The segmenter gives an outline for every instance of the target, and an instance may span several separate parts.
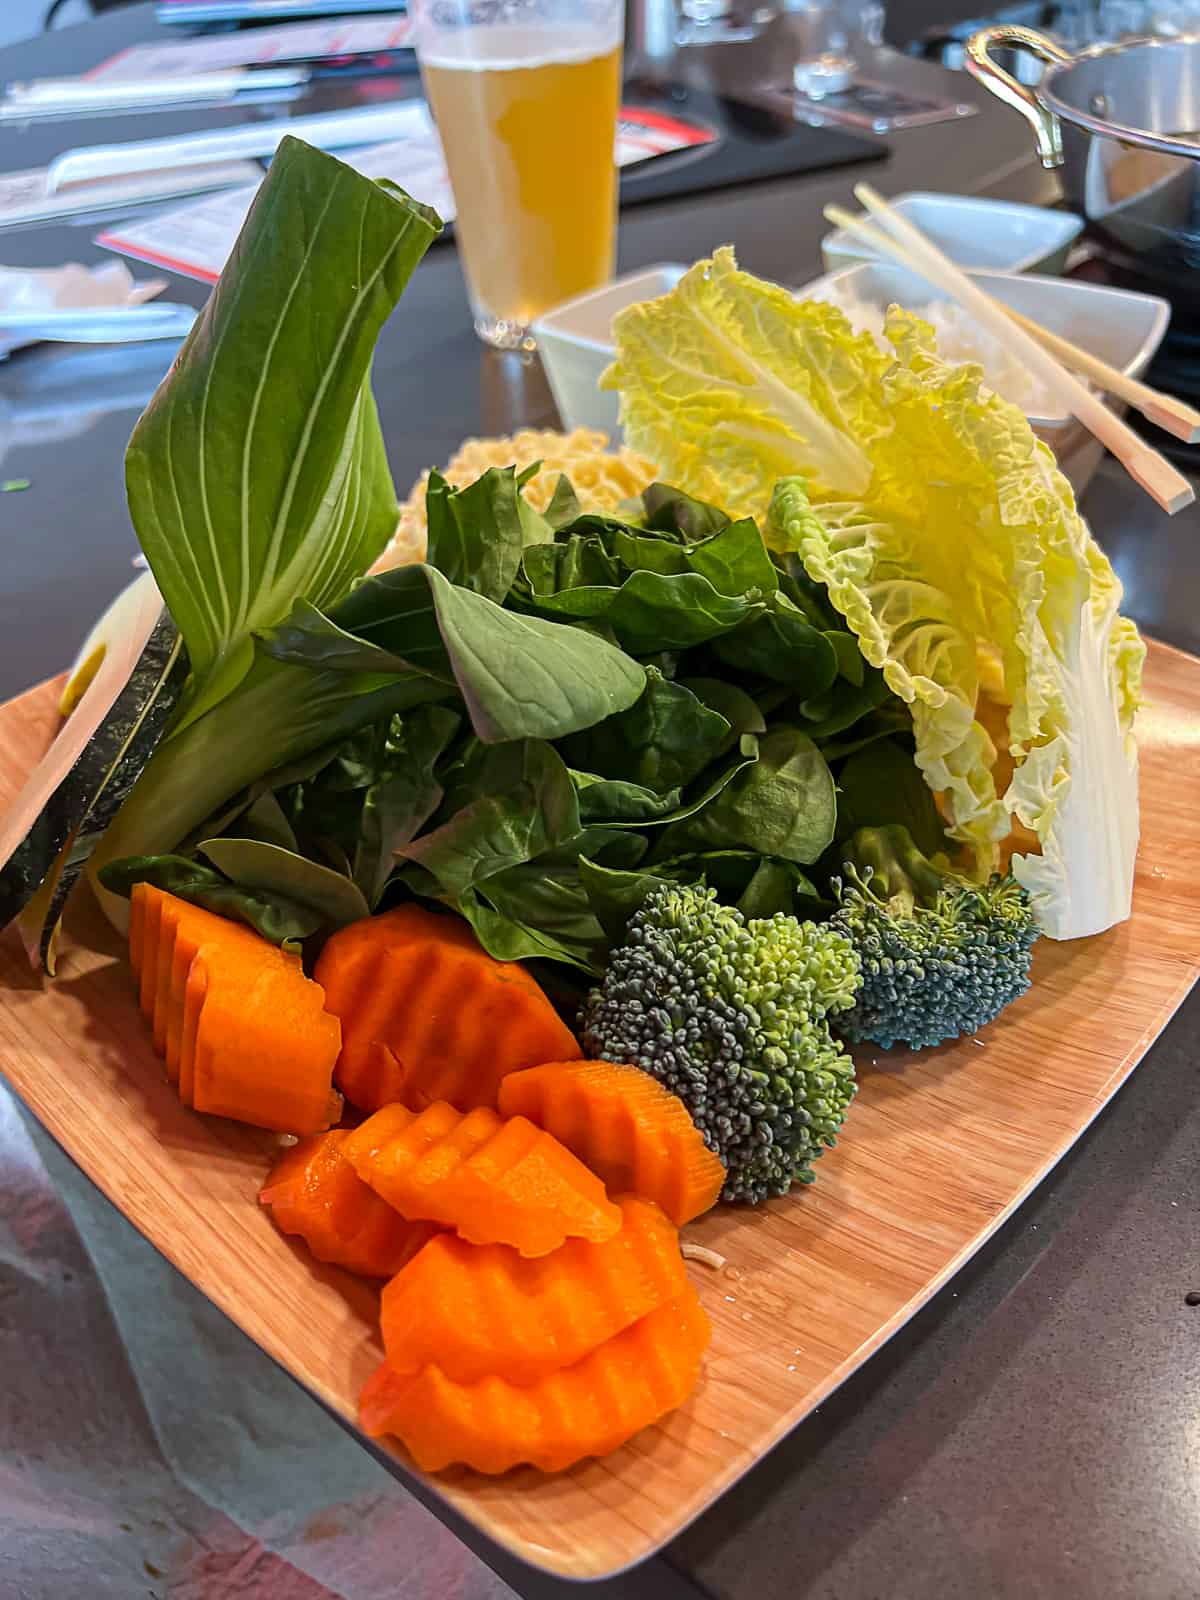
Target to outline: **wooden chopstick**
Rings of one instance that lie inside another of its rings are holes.
[[[923,277],[936,284],[1018,353],[1025,365],[1057,394],[1073,415],[1120,460],[1126,471],[1171,516],[1195,500],[1195,489],[1173,465],[1142,440],[1095,395],[1019,325],[1003,313],[987,295],[915,227],[889,205],[869,184],[859,183],[854,191],[861,204],[899,241]]]
[[[1042,345],[1073,371],[1091,379],[1102,389],[1125,401],[1158,426],[1184,442],[1194,443],[1200,440],[1200,413],[1173,397],[1162,393],[1124,373],[1003,303],[994,301],[1009,318],[1021,326]]]
[[[1070,369],[1091,379],[1098,387],[1124,400],[1165,431],[1188,443],[1200,441],[1200,413],[1182,402],[1132,378],[993,297],[989,297],[1001,312],[1019,325]],[[867,243],[883,257],[892,259],[919,273],[920,268],[898,242],[865,220],[835,205],[829,205],[824,213],[829,221]]]

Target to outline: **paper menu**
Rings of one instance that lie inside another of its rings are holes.
[[[61,191],[51,189],[48,167],[0,173],[0,228],[141,204],[245,183],[261,176],[256,164],[246,161],[227,161],[175,171],[156,171],[97,180]]]
[[[407,46],[412,26],[406,17],[389,17],[334,22],[298,23],[178,41],[151,42],[130,47],[98,65],[84,75],[90,79],[154,78],[220,71],[241,67],[273,65],[278,62],[303,61],[393,50]]]
[[[159,0],[156,10],[157,21],[188,25],[218,22],[257,22],[319,15],[326,17],[402,10],[406,7],[397,0]]]
[[[258,187],[257,183],[221,192],[199,202],[176,208],[144,221],[119,225],[96,236],[97,244],[161,268],[215,284],[240,230]]]
[[[350,155],[350,164],[366,176],[373,178],[387,178],[399,184],[416,199],[433,206],[445,223],[453,221],[456,214],[455,200],[439,136],[430,121],[423,131],[404,139],[382,143]]]
[[[655,156],[712,143],[718,135],[713,130],[644,107],[622,107],[618,117],[615,153],[616,164],[621,167]]]
[[[144,220],[118,225],[96,236],[96,244],[199,280],[215,284],[236,240],[259,184],[250,184],[194,202]],[[454,200],[440,142],[427,118],[422,128],[409,137],[342,154],[342,159],[371,178],[387,177],[402,185],[413,197],[433,206],[446,222],[454,219]]]
[[[96,237],[98,244],[157,266],[215,284],[239,232],[257,184],[207,198],[140,221],[114,227]],[[432,205],[446,222],[452,221],[457,211],[438,133],[426,113],[421,123],[406,137],[343,154],[342,158],[368,177],[392,179],[420,201]],[[651,157],[711,142],[715,136],[711,131],[642,107],[626,107],[621,110],[614,153],[617,166],[628,166]]]

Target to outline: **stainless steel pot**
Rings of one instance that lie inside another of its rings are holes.
[[[1130,41],[1096,47],[1072,57],[1051,39],[1027,27],[998,25],[975,34],[967,45],[967,66],[973,75],[1030,121],[1043,166],[1060,169],[1067,202],[1087,218],[1091,231],[1138,272],[1178,298],[1200,298],[1200,37]],[[1021,83],[992,58],[996,48],[1026,49],[1046,66],[1035,88]]]

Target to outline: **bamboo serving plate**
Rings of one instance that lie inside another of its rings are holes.
[[[902,1051],[860,1055],[860,1090],[839,1148],[821,1160],[815,1185],[757,1209],[722,1208],[686,1231],[727,1258],[726,1269],[692,1268],[715,1330],[700,1387],[687,1406],[610,1457],[553,1478],[525,1469],[494,1480],[465,1473],[430,1479],[424,1487],[513,1553],[538,1567],[575,1579],[608,1575],[651,1554],[709,1505],[892,1335],[950,1278],[1072,1145],[1135,1066],[1197,978],[1200,954],[1200,660],[1152,643],[1139,731],[1142,755],[1142,834],[1132,920],[1094,940],[1037,947],[1034,988],[980,1036],[914,1056]],[[277,1232],[255,1199],[275,1144],[273,1136],[189,1112],[178,1102],[152,1049],[120,943],[92,905],[84,905],[69,931],[54,984],[32,975],[11,932],[0,943],[0,1070],[60,1143],[137,1228],[295,1379],[336,1413],[353,1422],[359,1388],[381,1356],[372,1288],[334,1269],[319,1268]],[[55,686],[46,683],[0,709],[0,809],[8,803],[56,730]],[[397,1473],[413,1472],[397,1452]]]

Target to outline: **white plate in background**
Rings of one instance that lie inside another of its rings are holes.
[[[971,270],[1053,274],[1062,272],[1070,247],[1085,226],[1082,219],[1071,212],[986,198],[912,191],[893,198],[890,205],[925,234],[958,265]],[[873,249],[841,228],[825,236],[820,247],[827,271],[861,260],[879,260]]]

